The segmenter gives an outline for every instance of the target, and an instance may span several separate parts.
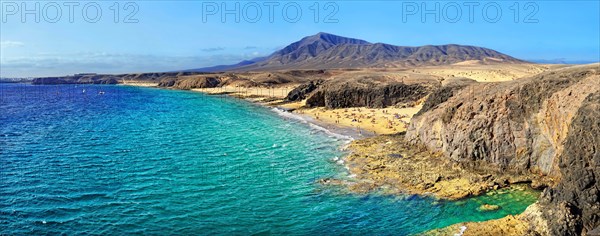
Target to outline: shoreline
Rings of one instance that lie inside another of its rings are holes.
[[[404,164],[410,166],[426,164],[418,168],[419,174],[424,175],[423,171],[436,175],[432,181],[426,178],[420,180],[422,184],[403,185],[407,191],[394,191],[398,193],[404,192],[426,196],[433,196],[437,198],[449,200],[458,200],[481,195],[494,190],[511,187],[511,185],[523,183],[523,179],[532,179],[526,182],[534,189],[538,189],[546,179],[531,176],[517,175],[509,173],[503,174],[480,174],[481,170],[473,170],[460,166],[442,157],[442,153],[435,153],[427,150],[421,146],[409,144],[402,139],[398,140],[405,130],[393,133],[375,133],[366,129],[351,127],[314,117],[312,113],[297,112],[297,108],[288,108],[277,103],[282,101],[278,99],[274,105],[270,99],[276,99],[272,97],[240,96],[235,94],[206,92],[199,89],[193,89],[189,91],[202,93],[208,95],[219,95],[242,100],[271,110],[285,119],[293,119],[306,124],[311,128],[350,141],[346,146],[350,151],[347,155],[341,158],[352,176],[360,176],[355,166],[369,166],[373,164],[381,165],[382,160],[394,159],[387,156],[375,158],[378,154],[388,151],[386,146],[393,143],[400,149],[411,152],[410,156],[423,156],[422,160],[418,159]],[[365,144],[370,145],[379,145],[376,151],[370,152],[356,149],[364,148]],[[350,160],[353,155],[356,159],[357,154],[373,159],[365,164],[363,160]],[[437,161],[441,169],[432,171],[431,161]],[[458,175],[444,171],[443,165],[452,171],[461,172]],[[428,180],[440,194],[435,194],[427,183]],[[361,109],[366,110],[383,110],[388,108],[379,109],[347,108],[347,110]],[[422,104],[408,109],[417,109],[416,113]],[[444,183],[437,187],[436,183]],[[444,172],[448,175],[441,176]],[[325,109],[323,108],[310,108],[314,109]],[[407,157],[405,152],[403,158]],[[453,190],[444,191],[449,188]]]
[[[159,83],[143,82],[139,82],[132,81],[128,82],[125,82],[117,84],[117,85],[126,86],[146,87],[153,87],[160,88],[159,85]]]
[[[206,95],[222,95],[246,101],[272,110],[280,116],[297,120],[306,123],[311,127],[336,136],[343,136],[348,137],[352,140],[357,140],[375,136],[364,129],[358,130],[355,128],[336,124],[332,122],[328,122],[316,119],[315,117],[310,115],[296,112],[298,108],[289,108],[285,106],[294,103],[280,104],[288,93],[293,88],[287,87],[273,88],[269,89],[247,88],[230,88],[191,89],[190,91],[202,93]],[[270,95],[278,95],[276,96],[268,96]]]
[[[308,116],[317,121],[324,124],[358,130],[366,137],[371,137],[379,135],[391,135],[405,132],[409,126],[410,120],[422,107],[422,102],[412,106],[400,108],[396,107],[374,108],[363,107],[341,108],[332,109],[323,107],[294,109],[294,113]]]
[[[306,115],[299,114],[288,111],[279,107],[275,107],[259,103],[254,103],[266,108],[270,108],[278,115],[284,117],[284,119],[294,119],[307,124],[313,128],[317,129],[330,134],[344,137],[350,141],[358,140],[371,137],[375,135],[369,135],[355,129],[347,127],[339,126],[316,120],[310,116]]]
[[[284,119],[294,119],[307,124],[313,128],[314,128],[333,135],[343,136],[347,138],[351,141],[372,137],[377,136],[362,129],[359,131],[354,128],[318,120],[309,115],[296,113],[291,109],[276,105],[272,105],[267,102],[263,102],[255,98],[238,96],[234,96],[226,92],[205,91],[204,89],[192,89],[188,91],[200,93],[211,96],[226,96],[235,99],[243,100],[252,104],[258,105],[271,110],[279,116],[284,117]],[[146,88],[169,89],[158,86],[158,84],[144,83],[129,83],[125,84],[117,84],[123,86],[142,87]]]
[[[416,168],[411,171],[404,170],[404,173],[411,173],[420,175],[421,184],[415,184],[414,179],[408,182],[413,184],[402,184],[398,178],[377,177],[373,178],[361,176],[365,174],[365,167],[373,169],[373,164],[381,165],[384,161],[379,160],[365,161],[360,155],[369,157],[370,155],[356,149],[357,142],[372,142],[376,145],[385,145],[395,143],[390,141],[382,142],[380,138],[403,136],[400,131],[394,134],[378,134],[369,132],[358,131],[354,128],[331,122],[321,120],[308,114],[294,112],[295,108],[290,109],[261,99],[273,99],[269,97],[245,97],[227,93],[212,93],[193,89],[189,91],[202,93],[208,95],[225,95],[231,98],[236,98],[269,109],[286,120],[293,119],[306,124],[311,128],[349,141],[339,148],[348,149],[347,154],[341,158],[343,165],[351,177],[351,181],[328,178],[318,180],[319,184],[326,185],[344,185],[350,192],[359,193],[367,193],[383,189],[388,194],[396,195],[401,194],[413,194],[432,197],[444,200],[454,201],[482,195],[492,191],[508,188],[520,183],[521,175],[511,179],[509,175],[495,176],[489,179],[489,175],[480,175],[475,172],[460,168],[456,169],[456,165],[448,166],[441,165],[441,169],[428,171],[428,174],[422,173],[423,169],[415,172]],[[513,236],[515,232],[523,232],[529,223],[526,219],[529,209],[515,215],[509,215],[496,219],[477,222],[467,221],[419,233],[419,235],[442,235],[456,233],[463,234],[467,229],[471,234],[474,228],[478,231],[508,233]],[[470,172],[474,176],[462,177],[447,177],[440,175],[446,167],[459,172]],[[411,163],[430,165],[431,157],[424,161],[408,162],[403,164]],[[162,89],[162,87],[131,84],[122,84],[126,86],[147,87]],[[462,189],[458,186],[473,186],[472,179],[480,183],[472,188]],[[388,188],[395,181],[399,186]],[[510,231],[513,227],[518,227],[518,231]],[[386,168],[384,163],[383,168],[390,171],[390,167]],[[428,156],[437,154],[428,152]],[[424,150],[414,150],[418,153]],[[527,186],[532,187],[531,181]],[[500,184],[496,182],[504,182],[505,184]],[[493,183],[488,185],[482,183]],[[432,189],[439,192],[434,193]],[[534,206],[536,202],[529,206]]]

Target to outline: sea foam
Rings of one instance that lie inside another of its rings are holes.
[[[322,132],[332,137],[342,140],[346,140],[347,142],[348,143],[354,140],[354,138],[350,136],[337,133],[331,130],[316,124],[310,120],[311,118],[300,115],[294,114],[292,113],[279,108],[272,108],[271,110],[273,111],[279,115],[285,118],[292,119],[308,125],[311,129],[317,131]]]

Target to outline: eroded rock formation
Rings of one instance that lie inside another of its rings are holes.
[[[600,176],[600,64],[554,70],[532,77],[510,82],[498,83],[472,84],[464,87],[442,88],[430,96],[423,111],[413,118],[406,135],[408,141],[425,145],[431,150],[441,152],[452,160],[473,168],[482,169],[495,173],[511,173],[523,175],[543,175],[549,177],[548,187],[543,193],[536,213],[529,212],[528,215],[538,215],[539,220],[531,220],[532,230],[539,233],[557,235],[581,235],[600,226],[600,184],[597,180]]]
[[[291,91],[289,93],[284,100],[289,101],[299,101],[303,100],[311,93],[319,87],[325,81],[321,80],[317,80],[313,81],[310,81],[306,83],[304,83],[295,88]]]
[[[318,88],[313,94],[309,96],[306,102],[306,106],[313,107],[342,108],[355,107],[363,107],[380,108],[395,105],[399,103],[415,103],[429,94],[433,89],[427,84],[408,84],[396,82],[386,83],[375,83],[367,79],[362,79],[349,82],[339,81],[333,81],[326,83]]]

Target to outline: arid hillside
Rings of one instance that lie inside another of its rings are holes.
[[[416,47],[398,46],[382,43],[371,43],[363,40],[344,37],[323,32],[303,38],[268,56],[238,63],[239,64],[193,69],[188,71],[212,72],[219,71],[265,71],[299,69],[385,68],[408,68],[424,66],[447,65],[458,63],[475,61],[480,64],[520,64],[526,62],[488,48],[464,45],[449,44],[445,45],[428,45]]]

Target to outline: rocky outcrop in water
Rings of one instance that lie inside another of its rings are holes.
[[[412,119],[406,137],[408,141],[426,145],[430,150],[442,152],[447,158],[475,169],[485,170],[490,173],[512,173],[516,175],[545,176],[549,177],[548,186],[540,200],[540,220],[532,220],[532,230],[543,234],[562,235],[580,235],[600,226],[600,183],[597,181],[600,175],[600,97],[600,64],[579,66],[551,71],[533,77],[510,82],[496,83],[474,84],[460,88],[443,88],[432,94],[426,103],[426,109]]]

